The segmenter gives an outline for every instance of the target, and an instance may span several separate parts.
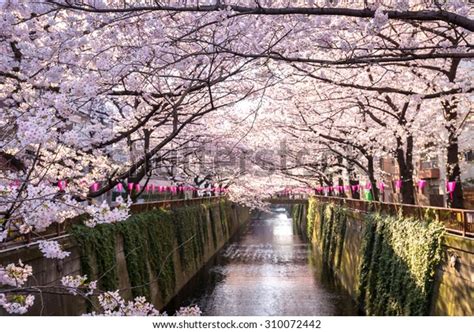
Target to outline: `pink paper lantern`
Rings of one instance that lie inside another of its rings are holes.
[[[118,183],[116,186],[117,191],[119,192],[123,192],[123,185],[122,183]]]
[[[384,192],[385,185],[382,181],[380,184],[379,182],[379,188],[381,192]]]
[[[99,183],[98,182],[94,182],[91,186],[91,189],[93,192],[98,191],[99,187]]]
[[[147,184],[145,188],[145,190],[148,194],[151,190],[151,185],[149,184]]]
[[[448,192],[454,192],[456,185],[456,181],[449,181],[447,184],[447,188]]]
[[[399,192],[402,186],[402,180],[398,179],[400,180],[396,180],[395,183],[395,187]]]
[[[426,180],[419,180],[418,183],[418,187],[420,191],[421,192],[422,192],[426,185]]]
[[[134,185],[134,183],[130,182],[128,184],[128,191],[131,191],[129,192],[133,191]]]
[[[60,180],[57,185],[58,185],[59,190],[64,191],[67,185],[67,184],[66,180]]]
[[[371,190],[372,188],[372,184],[369,182],[367,182],[365,187],[367,190]]]
[[[137,192],[141,190],[141,186],[138,182],[135,186],[135,189]]]
[[[456,181],[451,181],[447,182],[447,190],[450,195],[451,200],[453,200],[453,194],[455,190],[456,185]]]

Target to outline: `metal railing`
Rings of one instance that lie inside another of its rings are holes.
[[[136,203],[131,206],[130,209],[132,213],[139,213],[148,211],[159,208],[164,208],[166,209],[182,207],[208,203],[217,202],[226,196],[213,196],[211,197],[203,197],[187,199],[175,200],[151,201],[150,202]]]
[[[323,202],[330,202],[341,205],[352,210],[365,213],[372,212],[378,212],[393,215],[399,215],[421,219],[428,218],[434,219],[442,223],[445,227],[446,231],[466,237],[474,238],[474,210],[472,210],[426,206],[370,201],[330,196],[323,196],[315,195],[316,199]],[[282,198],[273,198],[268,201],[274,203],[288,204],[292,201],[297,202],[303,201],[300,199]]]
[[[9,235],[7,239],[2,243],[0,243],[0,249],[8,248],[13,245],[27,244],[40,239],[49,239],[64,235],[72,225],[80,223],[86,215],[82,215],[74,218],[68,219],[63,223],[56,223],[47,228],[44,232],[38,233],[34,233],[22,234],[18,232]],[[131,214],[136,214],[161,208],[168,209],[216,202],[226,197],[224,196],[214,196],[210,197],[204,197],[187,199],[171,200],[154,201],[139,203],[135,203],[129,207]]]

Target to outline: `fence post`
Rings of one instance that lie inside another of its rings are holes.
[[[462,213],[462,218],[463,228],[462,233],[464,237],[466,236],[467,228],[467,213],[464,211],[460,212]]]

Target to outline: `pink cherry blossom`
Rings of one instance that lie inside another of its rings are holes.
[[[57,241],[50,240],[50,241],[43,240],[38,242],[39,244],[39,248],[43,254],[46,258],[63,259],[69,256],[71,252],[63,251],[60,245]]]

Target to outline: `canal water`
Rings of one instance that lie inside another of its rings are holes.
[[[356,306],[347,293],[337,286],[327,273],[325,273],[313,255],[312,249],[297,233],[288,212],[283,209],[274,209],[272,213],[266,213],[252,219],[198,274],[173,300],[165,310],[173,313],[178,307],[196,304],[200,307],[204,315],[292,315],[296,316],[333,315],[357,315]]]

